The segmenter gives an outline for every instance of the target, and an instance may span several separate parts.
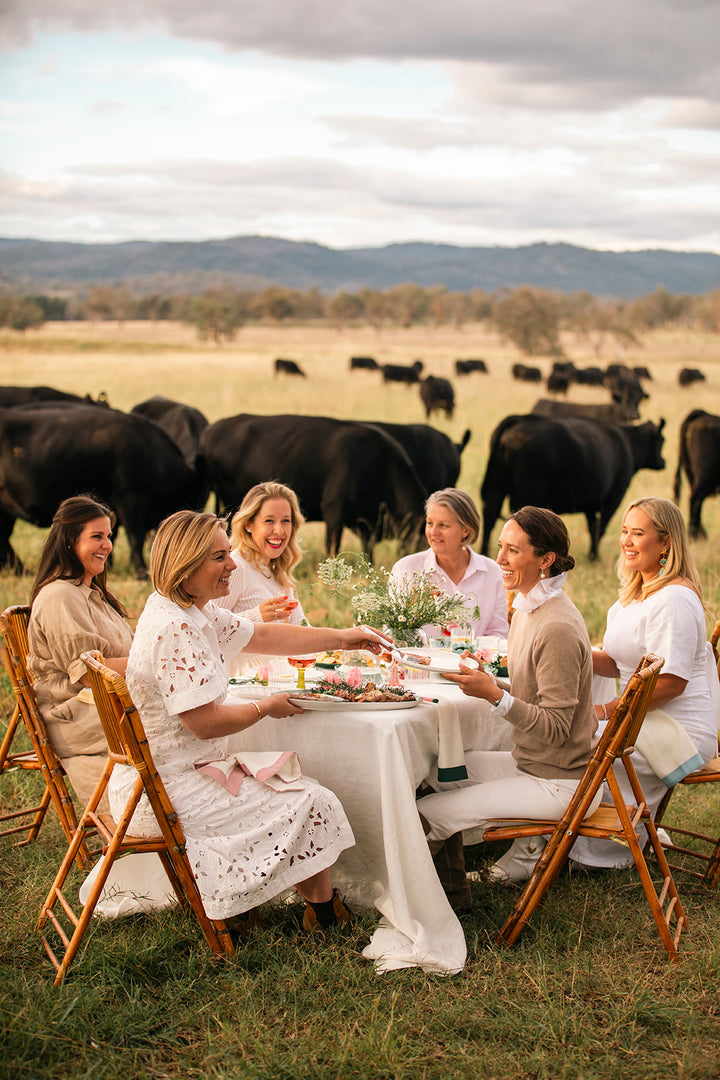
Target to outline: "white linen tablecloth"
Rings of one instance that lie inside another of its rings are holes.
[[[438,710],[433,704],[425,703],[410,709],[307,711],[303,715],[280,719],[267,718],[229,739],[233,750],[296,750],[304,772],[335,792],[342,803],[356,837],[356,846],[343,852],[332,871],[333,880],[353,905],[378,908],[383,917],[363,955],[373,960],[378,971],[417,966],[428,972],[453,975],[463,969],[467,951],[463,931],[437,878],[416,807],[414,790],[438,759]],[[451,699],[456,706],[465,748],[505,749],[509,748],[509,724],[494,716],[488,703],[465,697],[456,686],[412,686],[420,694]]]

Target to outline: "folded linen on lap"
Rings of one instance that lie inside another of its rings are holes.
[[[302,777],[300,762],[296,752],[292,751],[260,751],[256,752],[242,752],[217,760],[195,763],[194,769],[219,782],[230,794],[237,796],[245,776],[252,776],[260,782],[277,791],[304,790],[304,785],[298,782]]]
[[[653,771],[667,788],[671,788],[685,777],[703,765],[703,760],[686,731],[672,716],[660,709],[655,709],[647,713],[636,741],[636,748],[643,756]]]

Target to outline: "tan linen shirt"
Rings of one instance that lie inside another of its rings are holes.
[[[106,602],[99,590],[69,580],[58,580],[43,586],[33,603],[29,624],[29,664],[39,709],[48,727],[48,735],[55,751],[61,759],[76,755],[106,753],[106,741],[93,703],[78,700],[77,695],[83,688],[79,681],[87,671],[79,656],[83,651],[97,650],[107,657],[128,656],[133,636],[127,621]]]

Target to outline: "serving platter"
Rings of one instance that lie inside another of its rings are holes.
[[[459,666],[461,662],[469,667],[474,668],[478,667],[477,661],[471,657],[461,658],[459,654],[446,650],[431,648],[418,648],[410,650],[398,657],[398,663],[405,667],[418,672],[429,672],[438,674],[459,672]],[[413,660],[413,656],[429,658],[429,663],[423,663]]]
[[[330,711],[345,710],[353,712],[360,711],[400,710],[413,708],[421,704],[420,698],[408,701],[360,702],[347,701],[341,698],[303,698],[290,695],[288,699],[293,705],[311,711]]]

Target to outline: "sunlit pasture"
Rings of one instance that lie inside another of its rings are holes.
[[[453,329],[348,327],[344,331],[323,326],[252,326],[241,329],[233,342],[220,345],[198,341],[193,329],[176,323],[49,323],[37,331],[0,337],[0,383],[5,384],[45,384],[80,394],[105,392],[113,406],[124,410],[157,393],[196,406],[212,421],[241,412],[292,413],[399,422],[427,422],[417,387],[383,384],[379,372],[349,372],[351,355],[371,355],[381,363],[409,363],[422,358],[426,372],[451,378],[456,392],[456,410],[452,419],[436,413],[430,422],[457,441],[468,428],[473,434],[464,454],[459,484],[478,500],[492,430],[505,415],[529,412],[544,388],[512,380],[510,368],[517,361],[535,363],[547,374],[551,360],[524,357],[483,325]],[[720,336],[675,330],[644,335],[641,347],[622,352],[611,346],[598,357],[585,341],[568,337],[562,341],[568,358],[580,365],[618,363],[648,366],[653,378],[646,386],[651,398],[642,404],[642,419],[666,419],[665,469],[662,473],[642,471],[632,481],[627,497],[653,493],[672,497],[680,423],[693,407],[720,414]],[[620,515],[616,515],[601,546],[601,561],[592,567],[587,561],[588,539],[584,517],[574,514],[567,518],[579,567],[569,588],[584,612],[593,637],[599,634],[616,586],[613,566]],[[711,499],[705,503],[704,520],[710,538],[695,545],[712,613],[720,610],[720,560],[716,554],[720,501]],[[303,531],[302,589],[309,609],[318,621],[343,619],[346,613],[324,602],[317,588],[306,594],[323,542],[323,528],[310,524]],[[32,571],[43,533],[19,522],[13,540]],[[140,604],[147,589],[128,579],[123,540],[119,541],[115,570],[131,603]],[[456,377],[454,371],[455,358],[485,358],[490,374]],[[599,388],[572,386],[567,397],[571,401],[605,402],[609,392]],[[700,367],[707,375],[707,382],[681,390],[676,377],[684,366]],[[25,600],[29,582],[5,575],[2,584],[5,600]],[[294,358],[308,377],[274,376],[274,357]],[[395,545],[387,542],[379,550],[380,559],[389,565],[396,555]],[[687,512],[687,485],[684,481],[680,504]],[[346,532],[344,546],[357,547],[355,539]]]

